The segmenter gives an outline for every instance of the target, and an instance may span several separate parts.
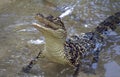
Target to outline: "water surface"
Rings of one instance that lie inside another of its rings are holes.
[[[28,74],[21,72],[21,68],[29,63],[30,60],[37,55],[37,54],[43,47],[44,39],[41,33],[39,32],[34,28],[33,28],[31,24],[35,21],[34,17],[36,13],[42,13],[46,15],[47,15],[51,14],[55,16],[59,16],[67,10],[73,8],[71,14],[65,17],[63,17],[63,20],[67,29],[68,33],[68,35],[75,34],[79,34],[85,32],[91,31],[92,30],[102,21],[107,17],[112,14],[116,12],[120,11],[120,1],[118,0],[63,0],[65,1],[57,0],[1,0],[0,5],[0,77],[71,77],[72,74],[74,70],[68,66],[61,65],[57,64],[41,59],[39,63],[34,66],[31,73]],[[89,75],[85,73],[81,72],[79,76],[80,77],[120,77],[120,31],[119,29],[117,29],[117,33],[114,33],[107,42],[106,46],[105,47],[101,52],[100,57],[98,69],[96,71],[96,75]]]

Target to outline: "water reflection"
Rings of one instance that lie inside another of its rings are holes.
[[[118,65],[114,60],[113,62],[109,62],[105,64],[104,65],[106,71],[105,76],[106,77],[119,77],[120,75],[119,76],[120,69],[120,65]]]
[[[0,7],[0,58],[0,76],[3,77],[54,77],[71,77],[73,70],[71,67],[61,65],[49,62],[50,61],[44,60],[43,59],[36,65],[35,65],[30,74],[26,74],[21,72],[21,68],[27,64],[28,64],[31,59],[38,54],[39,50],[43,48],[43,44],[40,43],[44,43],[42,34],[33,28],[31,25],[33,22],[37,22],[34,19],[35,14],[39,12],[47,15],[51,14],[57,16],[59,16],[67,10],[74,6],[75,5],[74,9],[72,9],[72,13],[67,16],[63,18],[65,24],[69,35],[72,34],[87,32],[93,29],[98,25],[98,23],[102,21],[111,14],[116,13],[114,12],[120,11],[120,1],[118,0],[89,0],[63,0],[65,1],[57,0],[8,0],[1,0]],[[120,31],[118,30],[116,35],[108,40],[107,42],[108,42],[107,46],[102,51],[100,56],[99,67],[96,72],[98,74],[94,75],[89,75],[82,72],[80,74],[81,77],[119,77],[120,75],[119,73],[120,69],[120,62],[119,58],[120,52],[120,36],[117,34],[120,34]],[[79,4],[75,4],[79,2]]]

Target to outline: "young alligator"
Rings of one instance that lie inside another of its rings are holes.
[[[44,50],[41,52],[39,54],[36,58],[37,59],[32,60],[29,65],[25,68],[24,69],[25,72],[29,72],[29,71],[36,62],[40,55],[42,55],[49,59],[51,61],[63,64],[68,64],[76,68],[75,69],[74,77],[76,77],[78,73],[79,69],[84,70],[88,70],[95,69],[99,58],[99,53],[101,50],[103,46],[105,37],[107,36],[106,32],[108,32],[110,30],[115,30],[118,25],[120,25],[120,12],[118,12],[113,15],[109,17],[99,24],[100,25],[93,30],[94,31],[89,32],[79,35],[75,35],[67,37],[67,33],[64,24],[59,17],[53,18],[55,17],[51,16],[46,17],[41,14],[37,14],[35,17],[39,22],[43,23],[42,25],[36,23],[32,25],[43,34],[46,40],[46,44]],[[43,25],[44,23],[44,26]]]

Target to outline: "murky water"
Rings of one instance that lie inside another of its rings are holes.
[[[32,22],[35,22],[34,17],[36,13],[42,13],[47,15],[51,14],[55,16],[59,16],[60,15],[67,10],[71,8],[73,8],[73,10],[71,14],[63,18],[66,27],[68,32],[68,34],[73,34],[78,33],[87,32],[93,29],[97,26],[99,22],[103,21],[105,18],[114,13],[120,11],[120,1],[118,0],[63,0],[65,1],[57,0],[1,0],[0,5],[0,77],[71,77],[72,73],[73,73],[73,69],[67,66],[65,66],[57,64],[41,59],[39,63],[34,66],[31,72],[31,73],[26,74],[26,73],[21,72],[21,68],[29,63],[30,60],[37,55],[37,54],[43,46],[43,37],[41,33],[31,26]],[[98,69],[96,71],[96,75],[90,75],[81,72],[79,77],[120,77],[120,31],[118,28],[116,35],[112,36],[107,42],[107,44],[100,54],[100,57]]]

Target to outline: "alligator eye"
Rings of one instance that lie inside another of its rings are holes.
[[[60,21],[62,19],[60,17],[56,17],[55,20]]]
[[[44,17],[42,14],[38,13],[35,15],[42,17]]]
[[[51,19],[55,18],[51,15],[50,15],[45,18],[49,19]]]

